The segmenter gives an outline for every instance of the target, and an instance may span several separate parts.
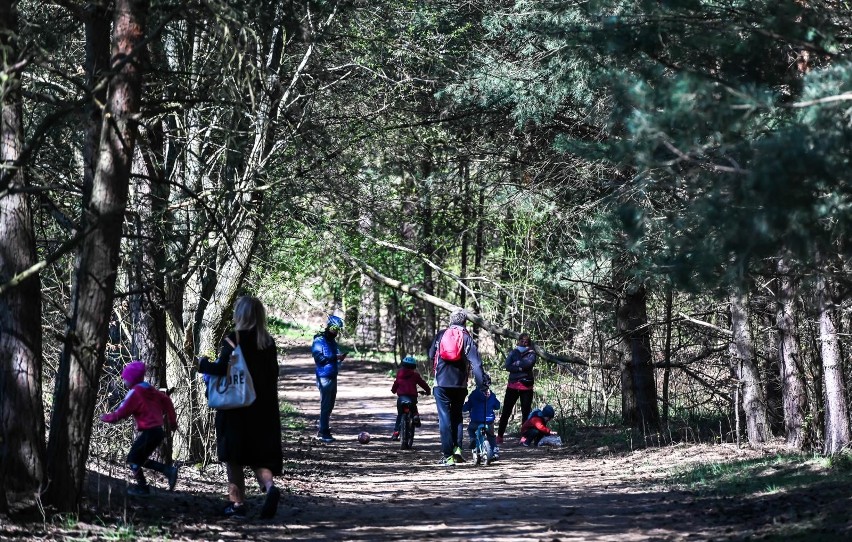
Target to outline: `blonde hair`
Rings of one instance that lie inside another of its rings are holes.
[[[266,311],[261,301],[255,297],[249,296],[243,296],[237,299],[234,309],[233,319],[236,331],[248,330],[256,327],[257,341],[257,345],[258,349],[263,349],[274,345],[274,340],[267,330],[266,325]]]

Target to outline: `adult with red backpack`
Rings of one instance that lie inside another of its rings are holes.
[[[462,451],[463,433],[463,406],[467,395],[468,367],[473,375],[477,388],[484,392],[487,388],[478,349],[470,334],[465,328],[466,314],[464,310],[459,309],[450,314],[449,327],[439,332],[430,346],[429,358],[434,360],[435,382],[433,393],[438,413],[443,465],[452,466],[465,460]]]

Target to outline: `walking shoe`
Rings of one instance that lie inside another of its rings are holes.
[[[462,449],[458,446],[456,446],[453,452],[453,457],[456,463],[460,463],[465,462],[465,459],[463,455]]]
[[[151,495],[150,486],[146,485],[140,485],[132,485],[127,488],[127,494],[133,496],[146,497]]]
[[[176,485],[178,476],[178,467],[173,465],[167,468],[166,473],[165,472],[168,482],[168,490],[173,491]]]
[[[260,518],[267,519],[274,517],[277,511],[278,505],[280,498],[280,491],[276,486],[272,486],[267,492],[267,494],[260,512]]]
[[[413,422],[414,426],[418,428],[421,427],[421,420],[419,416],[419,415],[415,416],[414,415]]]
[[[399,431],[394,431],[390,440],[397,441],[400,439],[400,435]]]
[[[526,438],[524,437],[522,437],[519,442],[520,445],[524,447],[529,447],[530,445]]]
[[[457,462],[455,461],[454,456],[451,456],[444,458],[439,463],[443,466],[455,466]]]
[[[496,438],[496,442],[498,445],[503,444],[504,440],[503,436],[497,436]]]
[[[233,502],[229,502],[228,506],[224,509],[223,514],[227,517],[232,517],[238,519],[244,519],[246,516],[246,508],[245,504],[237,504]]]
[[[336,440],[333,436],[329,435],[323,435],[319,437],[320,440],[325,443],[330,443],[335,441]]]

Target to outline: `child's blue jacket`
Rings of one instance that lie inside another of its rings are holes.
[[[487,399],[483,392],[478,389],[474,389],[469,395],[463,406],[463,412],[470,412],[470,421],[473,423],[492,423],[495,419],[495,410],[499,410],[501,405],[493,391]]]

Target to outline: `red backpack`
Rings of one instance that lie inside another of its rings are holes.
[[[461,326],[456,325],[452,325],[447,328],[442,336],[437,349],[437,356],[448,362],[458,362],[464,358],[464,340],[467,330]]]

